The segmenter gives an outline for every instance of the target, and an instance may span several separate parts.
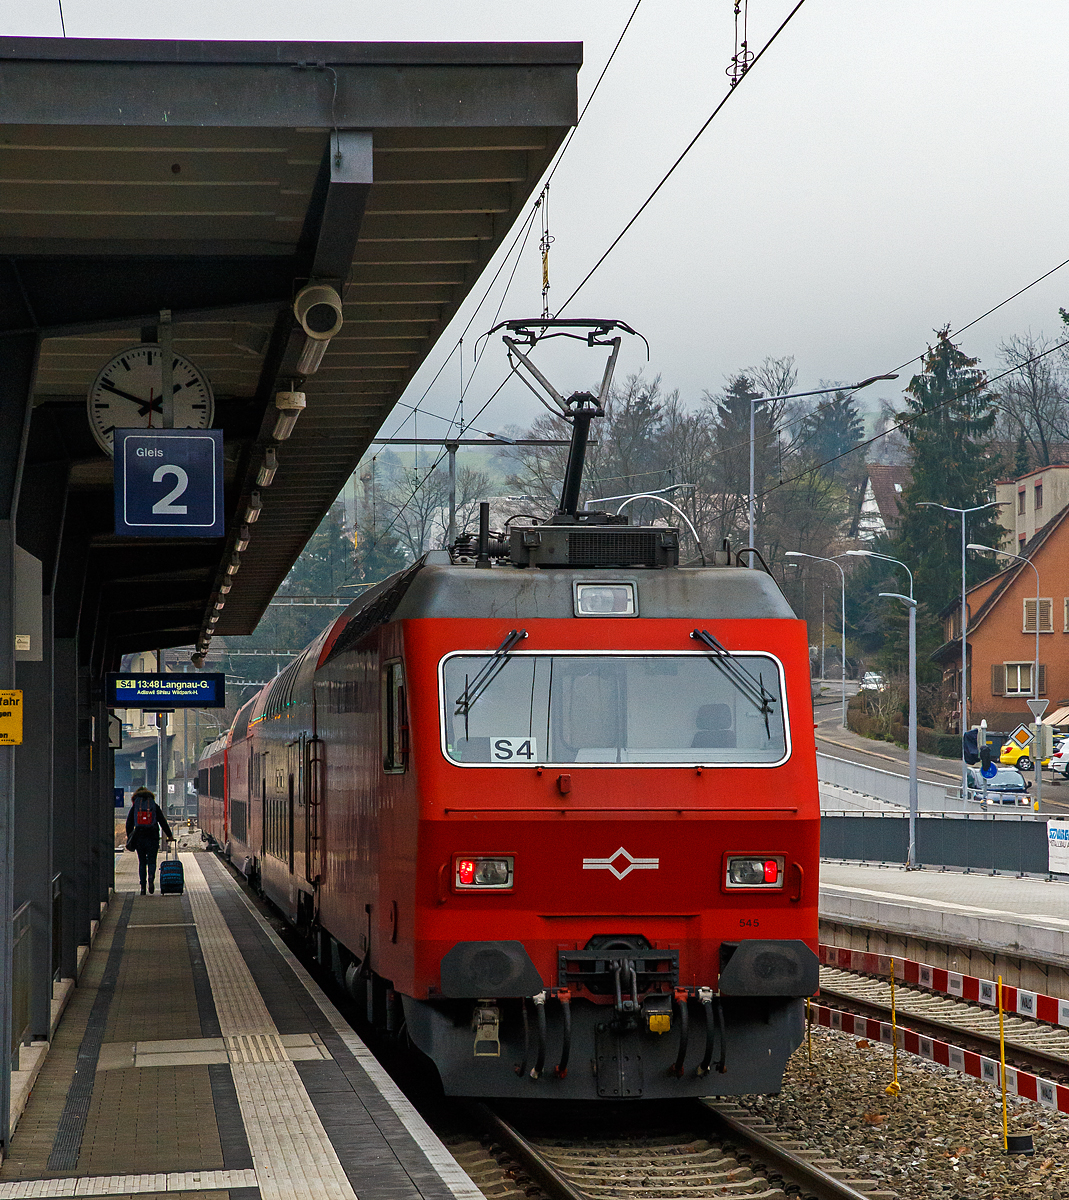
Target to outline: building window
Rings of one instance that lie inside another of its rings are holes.
[[[992,694],[1011,696],[1033,695],[1032,684],[1033,663],[1006,663],[1004,664],[992,664],[991,671],[992,676],[991,685]],[[1039,664],[1039,696],[1046,695],[1046,664]]]
[[[1052,616],[1053,604],[1052,599],[1041,597],[1038,601],[1039,607],[1039,632],[1053,632],[1053,625]],[[1037,602],[1035,598],[1023,600],[1023,633],[1036,633],[1036,608]]]
[[[1037,511],[1041,510],[1043,506],[1043,486],[1042,482],[1035,483],[1034,492],[1034,509]]]
[[[1032,663],[1011,663],[1005,665],[1005,695],[1032,695]]]
[[[1063,622],[1063,631],[1069,634],[1069,597],[1066,597],[1063,602],[1064,607]]]
[[[1018,494],[1018,515],[1025,515],[1025,493],[1024,489],[1021,489]]]

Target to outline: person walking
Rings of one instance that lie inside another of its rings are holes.
[[[141,896],[146,894],[146,881],[148,893],[155,893],[156,867],[160,841],[161,828],[168,841],[173,841],[173,835],[164,815],[157,803],[154,794],[148,788],[138,787],[131,799],[131,808],[126,820],[127,840],[126,848],[137,853],[138,857]]]

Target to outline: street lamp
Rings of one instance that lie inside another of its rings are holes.
[[[1033,571],[1036,577],[1035,648],[1035,658],[1032,677],[1032,691],[1036,704],[1028,706],[1033,712],[1037,726],[1037,734],[1041,713],[1047,705],[1039,705],[1040,625],[1040,580],[1038,570],[1030,559],[1024,556],[997,548],[969,542],[966,549],[998,555],[1026,563]],[[1042,781],[1042,743],[1037,748],[1039,753],[1036,763],[1037,790],[1036,795],[1037,804],[1041,799]]]
[[[966,574],[966,518],[968,514],[999,506],[1002,502],[996,501],[968,508],[960,508],[935,502],[918,502],[917,507],[937,507],[947,512],[956,513],[961,516],[961,619],[962,665],[960,687],[960,733],[963,738],[966,731],[967,715],[967,635]],[[966,800],[968,783],[967,768],[964,758],[964,739],[962,745],[962,798]]]
[[[843,391],[852,393],[862,389],[878,381],[888,381],[898,378],[898,374],[887,374],[870,377],[854,385],[819,389],[800,393],[793,393],[768,397],[750,397],[749,444],[749,495],[748,512],[749,546],[754,547],[755,529],[755,405],[790,399],[803,398]],[[754,568],[753,554],[749,558],[749,567]]]
[[[831,563],[840,571],[842,588],[841,601],[841,651],[842,727],[847,729],[847,701],[845,689],[846,678],[845,655],[846,631],[845,608],[845,573],[841,565],[835,558],[811,555],[801,552],[787,551],[784,557],[806,558],[827,563]]]
[[[913,593],[913,575],[906,564],[890,556],[867,550],[849,550],[846,555],[872,557],[901,566],[909,576],[910,584],[908,596],[897,593],[878,593],[881,597],[897,599],[907,605],[909,611],[908,640],[908,735],[909,779],[909,832],[906,869],[916,869],[916,826],[918,805],[917,754],[916,612],[918,606]]]

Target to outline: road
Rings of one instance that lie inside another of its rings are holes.
[[[862,764],[904,774],[908,772],[908,750],[892,743],[873,741],[841,727],[841,697],[836,686],[834,693],[829,688],[814,702],[817,748],[819,752]],[[945,784],[961,783],[960,768],[955,761],[928,754],[918,753],[918,779]],[[1041,811],[1059,815],[1069,813],[1069,784],[1060,778],[1052,781],[1050,771],[1044,773]],[[849,695],[852,685],[848,680],[847,689]]]

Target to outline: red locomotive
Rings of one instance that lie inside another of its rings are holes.
[[[300,929],[381,1029],[401,1031],[436,1064],[447,1095],[616,1100],[774,1092],[803,1033],[803,998],[816,989],[819,814],[807,636],[769,575],[720,550],[713,564],[679,566],[677,530],[577,511],[584,433],[599,399],[581,394],[568,400],[577,428],[560,510],[548,523],[491,537],[485,505],[478,539],[429,554],[357,601],[239,713],[230,732],[207,749],[201,764],[201,827]]]

